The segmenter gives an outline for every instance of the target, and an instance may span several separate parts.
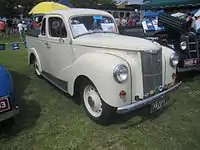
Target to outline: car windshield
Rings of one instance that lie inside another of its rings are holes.
[[[91,15],[89,16],[82,16],[74,17],[72,18],[70,23],[71,25],[71,29],[74,37],[78,37],[84,35],[94,33],[106,33],[104,32],[116,33],[117,31],[114,21],[111,17],[105,16],[101,16]]]

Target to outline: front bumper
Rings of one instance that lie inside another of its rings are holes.
[[[13,117],[19,113],[19,109],[17,105],[16,108],[10,111],[8,111],[4,113],[0,114],[0,122],[8,119]]]
[[[120,107],[117,108],[117,113],[121,114],[129,112],[137,109],[143,107],[148,104],[151,104],[153,100],[157,99],[163,96],[176,89],[180,86],[182,82],[180,82],[171,88],[158,94],[143,100],[138,102],[136,102],[132,104],[126,106]]]

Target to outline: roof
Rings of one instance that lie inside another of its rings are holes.
[[[66,17],[70,17],[76,15],[81,15],[79,14],[84,15],[96,14],[101,15],[109,15],[111,16],[108,12],[100,10],[95,9],[91,9],[77,8],[74,8],[70,9],[61,9],[52,11],[46,14],[59,14]]]
[[[200,5],[200,0],[153,0],[150,2],[148,2],[142,5],[142,8],[145,9],[159,8],[168,7],[173,7],[188,6],[193,6]]]

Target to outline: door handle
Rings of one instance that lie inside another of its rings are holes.
[[[50,46],[48,42],[43,43],[48,47],[46,48],[50,48]]]

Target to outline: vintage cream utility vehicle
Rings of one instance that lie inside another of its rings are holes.
[[[38,35],[32,32],[26,35],[26,39],[28,50],[29,64],[34,64],[36,74],[45,78],[63,91],[73,96],[78,95],[84,106],[89,116],[95,121],[99,123],[106,123],[114,113],[124,113],[146,106],[151,106],[150,112],[158,111],[167,101],[167,94],[178,87],[182,82],[175,84],[176,72],[176,67],[178,63],[178,55],[171,49],[166,47],[162,47],[158,44],[154,42],[140,38],[124,36],[119,34],[113,16],[104,11],[88,9],[64,9],[50,12],[44,16],[41,27],[41,33]]]

